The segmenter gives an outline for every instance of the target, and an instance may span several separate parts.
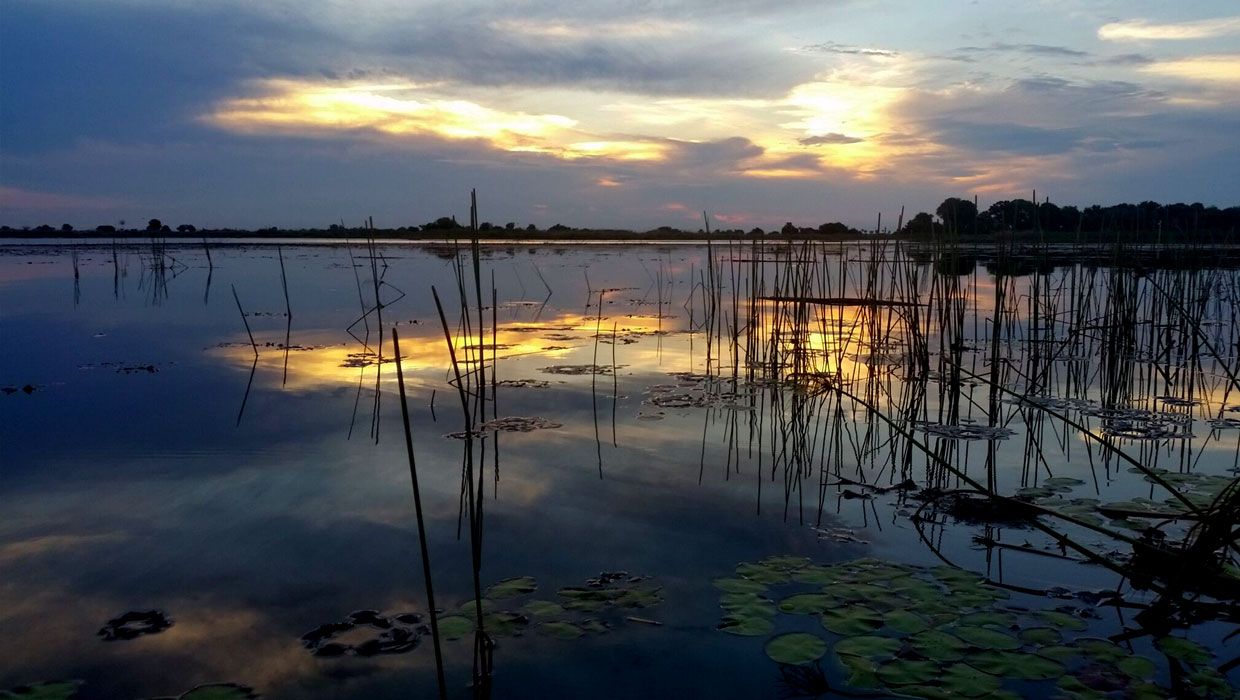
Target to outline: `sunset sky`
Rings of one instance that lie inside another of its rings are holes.
[[[697,229],[704,209],[721,229],[833,220],[869,227],[879,212],[892,222],[901,208],[931,211],[946,195],[978,196],[983,204],[1037,191],[1062,205],[1154,200],[1240,205],[1240,4],[1223,0],[1187,3],[1054,0],[1011,2],[824,0],[771,3],[739,0],[442,2],[395,0],[0,0],[0,225],[90,225],[152,219],[214,227],[315,227],[372,216],[379,227],[419,224],[445,214],[465,215],[470,187],[478,188],[482,218],[489,221],[644,229],[664,225]]]

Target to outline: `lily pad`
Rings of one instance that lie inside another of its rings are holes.
[[[984,651],[970,655],[965,662],[979,670],[999,677],[1032,681],[1053,679],[1063,675],[1066,669],[1060,662],[1034,654],[1005,651]]]
[[[884,614],[883,619],[884,625],[891,629],[904,634],[913,634],[927,630],[930,626],[929,622],[923,617],[906,610],[895,610]]]
[[[952,630],[953,634],[968,643],[981,649],[990,650],[1014,650],[1021,646],[1019,640],[1009,634],[988,628],[972,626],[959,626]]]
[[[820,638],[814,635],[805,633],[789,633],[771,639],[765,646],[765,652],[771,659],[779,663],[794,665],[804,665],[820,659],[827,652],[827,644]]]
[[[1191,664],[1197,665],[1210,663],[1213,657],[1210,651],[1194,641],[1179,637],[1163,637],[1156,641],[1156,646],[1169,657]]]
[[[836,643],[834,647],[837,654],[841,656],[850,655],[871,659],[886,659],[894,656],[901,646],[900,641],[894,638],[869,635],[848,637]]]
[[[766,636],[774,630],[774,626],[769,618],[758,616],[747,616],[741,617],[725,616],[721,622],[717,625],[716,629],[731,634],[742,636]]]
[[[0,699],[9,700],[68,700],[75,696],[82,681],[53,681],[32,684],[18,687],[8,691],[0,691]]]
[[[1150,660],[1140,656],[1130,656],[1116,662],[1116,667],[1134,679],[1145,680],[1152,679],[1157,671],[1156,665]]]
[[[569,622],[558,621],[556,622],[547,622],[539,624],[536,628],[539,633],[561,639],[575,639],[584,635],[584,630],[580,627]]]
[[[956,661],[964,658],[968,645],[959,638],[938,630],[930,630],[912,636],[910,642],[914,649],[924,657],[936,661]]]
[[[564,608],[559,604],[549,601],[536,600],[529,602],[521,608],[523,612],[531,617],[544,618],[552,618],[560,615],[564,612]]]
[[[1042,621],[1052,626],[1074,631],[1082,631],[1086,629],[1087,625],[1085,621],[1075,616],[1060,611],[1050,610],[1044,610],[1035,612],[1035,616]]]
[[[779,605],[779,610],[785,613],[805,615],[821,613],[838,600],[823,594],[799,594],[783,599]]]
[[[736,571],[737,575],[743,578],[763,584],[777,584],[787,582],[790,578],[787,571],[778,569],[761,564],[747,563],[743,563],[737,566]]]
[[[720,590],[726,593],[747,593],[762,594],[767,592],[768,588],[765,584],[752,580],[741,578],[720,578],[713,581],[713,585]]]
[[[460,639],[473,632],[475,628],[474,621],[463,616],[455,615],[438,618],[438,631],[442,638],[449,640],[453,640]]]
[[[504,599],[516,597],[534,592],[538,586],[536,580],[529,576],[522,576],[505,579],[492,584],[486,591],[486,597],[492,599]]]
[[[966,664],[957,663],[948,667],[943,673],[940,679],[944,690],[948,691],[951,695],[963,697],[993,697],[994,692],[1000,688],[1000,682],[993,676],[982,672]]]
[[[835,566],[810,565],[791,572],[791,578],[795,581],[802,583],[819,585],[832,583],[840,578],[840,570]]]
[[[850,636],[868,633],[883,626],[883,617],[876,612],[863,606],[855,605],[846,607],[830,609],[823,612],[821,618],[823,626],[828,630],[836,634]]]
[[[930,682],[938,677],[940,672],[939,665],[930,661],[897,659],[880,666],[877,671],[878,678],[886,684],[894,686],[911,685],[918,685]]]
[[[1056,645],[1060,643],[1062,639],[1061,633],[1054,629],[1049,627],[1032,627],[1021,630],[1018,635],[1021,640],[1027,643],[1043,646]]]

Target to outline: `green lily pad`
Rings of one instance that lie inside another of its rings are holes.
[[[876,664],[867,658],[850,654],[837,655],[841,663],[849,672],[846,683],[855,688],[871,689],[879,687],[881,683],[876,674]]]
[[[751,563],[742,563],[736,567],[736,574],[741,577],[753,581],[764,584],[775,584],[784,583],[788,581],[790,577],[787,571],[773,568],[764,565]]]
[[[1057,682],[1057,686],[1066,697],[1083,700],[1102,700],[1106,696],[1101,692],[1096,690],[1086,685],[1074,676],[1067,675],[1060,678]]]
[[[523,612],[531,617],[542,618],[552,618],[560,615],[564,612],[564,608],[555,602],[536,600],[528,603],[521,608]]]
[[[789,572],[803,568],[811,564],[811,560],[805,557],[785,555],[767,557],[760,562],[761,565],[774,570]]]
[[[766,585],[756,581],[742,578],[718,578],[713,581],[713,585],[720,590],[726,593],[744,593],[763,594],[767,592],[768,588]]]
[[[834,633],[847,636],[863,634],[878,629],[883,625],[883,618],[876,612],[868,608],[859,605],[825,610],[821,616],[822,624],[828,630]]]
[[[1066,668],[1060,662],[1034,654],[1005,651],[982,651],[969,656],[965,662],[979,670],[999,677],[1033,681],[1057,678],[1064,674]]]
[[[1111,663],[1115,663],[1129,655],[1126,650],[1107,640],[1086,638],[1078,638],[1072,644],[1081,649],[1083,654],[1093,660]]]
[[[927,630],[930,626],[929,622],[923,617],[906,610],[894,610],[883,615],[883,622],[886,627],[904,634],[913,634]]]
[[[663,602],[660,589],[640,586],[626,589],[613,599],[613,603],[618,607],[631,608],[643,608],[655,606]]]
[[[529,576],[522,576],[502,580],[490,586],[486,591],[486,597],[493,599],[506,599],[531,593],[537,590],[538,585],[535,579]]]
[[[1219,698],[1236,697],[1226,678],[1213,668],[1204,668],[1195,670],[1187,675],[1185,679],[1189,687],[1196,696],[1204,698]]]
[[[1046,646],[1059,644],[1062,640],[1062,636],[1060,632],[1050,627],[1033,627],[1020,630],[1018,637],[1022,640],[1027,643]]]
[[[517,636],[529,625],[529,618],[514,612],[502,611],[484,615],[484,626],[487,633],[493,636]]]
[[[819,659],[826,653],[827,645],[822,639],[814,635],[805,633],[790,633],[773,638],[765,646],[765,653],[774,661],[785,664],[794,665],[802,665],[810,663]]]
[[[18,687],[8,691],[0,691],[0,699],[9,700],[67,700],[75,696],[82,681],[53,681],[32,684]]]
[[[457,615],[452,615],[438,618],[438,628],[440,636],[444,639],[449,640],[461,639],[474,631],[475,625],[472,619]]]
[[[961,625],[969,626],[992,627],[1007,629],[1013,628],[1017,623],[1017,619],[1015,615],[999,611],[990,610],[972,613],[962,616],[959,621]]]
[[[177,700],[247,700],[257,697],[250,688],[241,685],[228,683],[229,684],[208,684],[198,686],[179,696]]]
[[[878,678],[886,684],[896,686],[925,684],[937,678],[940,673],[939,664],[929,661],[897,659],[880,666],[877,671]]]
[[[841,572],[837,567],[820,565],[810,565],[791,572],[791,576],[792,580],[802,583],[818,585],[827,584],[834,582],[840,578]]]
[[[963,697],[992,697],[994,692],[1000,688],[1000,682],[993,676],[982,672],[966,664],[957,663],[948,667],[943,673],[940,679],[944,690],[948,691],[951,695]]]
[[[964,658],[968,645],[959,638],[938,630],[929,630],[912,636],[909,640],[915,650],[925,658],[937,661],[956,661]]]
[[[1061,662],[1067,662],[1080,656],[1078,650],[1072,647],[1061,645],[1053,645],[1051,646],[1045,646],[1038,648],[1037,653],[1042,656]]]
[[[1189,639],[1177,637],[1164,637],[1157,640],[1156,645],[1166,656],[1194,665],[1209,664],[1213,657],[1212,653],[1204,647]]]
[[[578,638],[584,635],[584,630],[580,627],[570,622],[558,621],[553,622],[545,622],[537,625],[536,630],[541,634],[561,639],[569,640]]]
[[[741,617],[725,616],[716,628],[721,631],[741,636],[766,636],[774,630],[774,626],[769,618],[758,616],[747,616]]]
[[[594,619],[589,619],[582,621],[579,625],[579,627],[586,632],[600,634],[610,631],[610,626],[606,623],[600,620]]]
[[[1116,662],[1116,666],[1123,672],[1134,679],[1145,680],[1152,679],[1156,673],[1157,669],[1156,665],[1150,660],[1140,656],[1129,656]]]
[[[1035,615],[1038,619],[1052,626],[1073,631],[1084,631],[1087,627],[1086,622],[1080,618],[1063,612],[1051,610],[1036,611]]]
[[[779,604],[779,610],[786,613],[804,615],[821,613],[837,601],[833,597],[822,594],[798,594],[784,599]]]
[[[1021,647],[1020,641],[1011,635],[1003,632],[984,627],[966,626],[959,626],[952,630],[955,635],[966,642],[978,648],[989,650],[1012,650]]]
[[[836,643],[834,647],[836,653],[842,657],[848,655],[857,656],[869,659],[891,659],[901,647],[900,641],[895,638],[867,635],[844,638]]]

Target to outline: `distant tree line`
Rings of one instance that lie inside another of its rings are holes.
[[[1047,200],[1014,199],[997,201],[980,211],[975,200],[949,196],[932,213],[920,212],[908,218],[895,230],[886,229],[878,232],[917,236],[929,236],[946,234],[983,235],[1040,231],[1062,233],[1199,234],[1236,234],[1240,229],[1240,207],[1222,208],[1195,203],[1162,204],[1152,201],[1080,208],[1073,206],[1059,206]],[[839,222],[829,222],[813,227],[800,227],[788,221],[777,232],[785,236],[854,237],[868,233]],[[461,230],[466,228],[452,216],[444,216],[419,226],[401,226],[390,230],[404,232]],[[539,231],[535,223],[524,226],[511,222],[501,225],[483,222],[478,225],[479,232]],[[745,232],[741,228],[712,231],[721,237],[762,236],[768,233],[759,227]],[[34,228],[24,227],[20,231],[74,233],[74,227],[67,223],[57,228],[46,224]],[[170,233],[174,229],[159,219],[150,219],[143,230],[152,233]],[[106,224],[93,228],[96,234],[112,234],[126,230],[124,220],[117,226]],[[651,232],[661,234],[684,234],[690,232],[669,226],[661,226]],[[196,233],[199,229],[191,224],[179,224],[174,230],[182,234]],[[556,233],[577,230],[558,222],[545,230]],[[328,232],[339,233],[351,230],[342,223],[328,226]],[[258,233],[276,233],[280,229],[269,227],[254,230]],[[16,232],[11,226],[0,226],[0,232]]]
[[[1125,203],[1108,206],[1093,205],[1082,209],[1075,206],[1059,206],[1048,201],[1039,202],[1023,199],[997,201],[981,212],[973,200],[951,197],[942,202],[935,211],[937,218],[926,212],[917,213],[900,229],[900,233],[927,235],[943,233],[957,233],[963,235],[1036,231],[1097,233],[1106,232],[1195,234],[1200,233],[1234,233],[1240,229],[1240,207],[1222,208],[1195,203],[1160,204],[1149,200],[1136,204]]]

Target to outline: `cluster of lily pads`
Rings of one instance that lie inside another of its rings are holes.
[[[51,681],[22,686],[6,691],[0,691],[0,700],[70,700],[75,697],[82,683],[81,681]],[[257,697],[251,688],[242,685],[230,683],[216,683],[197,686],[179,695],[160,698],[153,698],[150,700],[250,700]]]
[[[1044,480],[1036,486],[1026,487],[1017,491],[1017,496],[1091,524],[1100,525],[1106,520],[1113,527],[1144,531],[1149,525],[1141,520],[1145,518],[1172,519],[1183,515],[1189,510],[1183,502],[1169,494],[1160,500],[1141,497],[1105,503],[1093,498],[1071,498],[1067,495],[1077,487],[1085,485],[1083,480],[1066,477],[1057,477]],[[1191,503],[1200,507],[1208,507],[1236,479],[1219,475],[1173,472],[1163,469],[1154,469],[1158,478],[1172,486]],[[1144,473],[1135,467],[1127,470],[1132,473]],[[1148,475],[1143,478],[1152,483],[1153,479]]]
[[[348,618],[340,622],[326,623],[304,634],[301,638],[303,646],[316,656],[333,657],[348,655],[367,657],[382,654],[395,654],[404,653],[417,647],[422,636],[429,632],[420,613],[408,612],[387,617],[374,610],[360,610],[350,614]],[[371,633],[364,637],[357,634],[357,629]]]
[[[948,566],[924,567],[865,559],[823,565],[799,556],[775,556],[756,562],[739,564],[734,576],[714,580],[723,614],[718,630],[742,636],[769,637],[764,646],[767,656],[782,665],[816,665],[831,650],[848,687],[861,691],[882,691],[893,695],[928,698],[972,697],[1015,698],[1025,693],[1074,699],[1114,697],[1167,698],[1172,691],[1156,683],[1157,664],[1111,641],[1083,636],[1093,611],[1065,605],[1055,608],[1024,607],[1009,602],[1009,593],[972,573]],[[1183,687],[1198,697],[1233,697],[1234,692],[1212,665],[1212,653],[1189,639],[1165,636],[1155,646],[1183,670]],[[780,626],[805,628],[803,617],[816,618],[824,633],[796,631],[775,634]]]
[[[919,421],[914,424],[916,428],[929,436],[946,439],[972,441],[979,440],[991,441],[1000,440],[1005,440],[1016,434],[1014,430],[1001,426],[990,426],[965,422],[958,424],[945,424],[930,422]]]
[[[634,616],[637,610],[656,606],[662,602],[661,588],[651,584],[648,578],[620,571],[602,573],[585,581],[581,586],[564,587],[557,591],[555,600],[532,599],[539,586],[534,577],[522,576],[499,581],[486,588],[480,601],[468,600],[436,620],[442,640],[458,640],[472,635],[476,629],[477,609],[482,609],[482,626],[490,637],[519,637],[531,629],[539,634],[562,639],[575,639],[585,635],[606,633],[625,620],[658,625],[656,621]],[[321,625],[302,636],[302,644],[316,656],[334,657],[402,653],[413,649],[430,631],[421,614],[408,613],[387,617],[371,610],[354,612],[344,621]],[[378,631],[365,639],[347,641],[358,629]]]
[[[583,585],[559,588],[553,601],[530,598],[538,589],[538,581],[528,576],[510,578],[497,582],[486,589],[480,602],[483,613],[483,628],[492,636],[521,636],[529,628],[540,634],[562,639],[575,639],[585,635],[606,633],[622,620],[652,622],[628,613],[662,603],[661,589],[651,584],[647,577],[617,571],[602,573],[585,581]],[[457,614],[440,617],[438,621],[440,634],[450,640],[462,638],[474,632],[477,603],[471,599],[460,606]]]

